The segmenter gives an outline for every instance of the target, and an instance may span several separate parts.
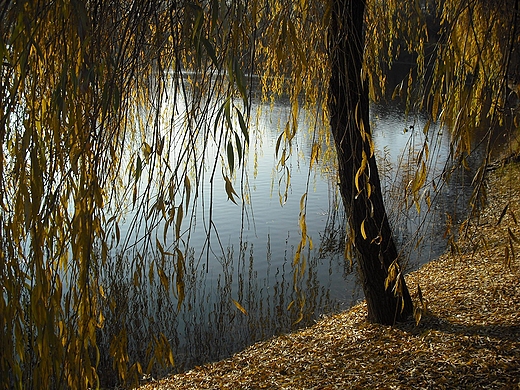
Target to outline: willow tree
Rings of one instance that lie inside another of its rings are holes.
[[[398,251],[394,242],[383,199],[370,129],[368,84],[363,79],[363,65],[365,41],[364,36],[365,3],[361,1],[334,1],[332,7],[329,34],[329,52],[331,67],[331,77],[329,83],[329,102],[331,130],[334,136],[338,161],[340,189],[350,225],[351,243],[355,245],[358,255],[357,259],[368,309],[368,319],[374,322],[392,324],[411,315],[413,310],[412,301],[398,264]]]
[[[348,250],[354,246],[372,321],[390,323],[408,316],[412,309],[383,202],[368,119],[369,99],[384,90],[384,71],[403,49],[416,54],[417,69],[409,75],[425,87],[422,94],[414,95],[414,82],[401,84],[409,102],[431,109],[432,120],[439,120],[453,128],[453,151],[464,158],[470,147],[467,135],[488,117],[500,123],[506,94],[504,75],[511,71],[516,50],[518,2],[440,1],[431,10],[440,22],[439,43],[429,69],[424,51],[428,35],[420,2],[374,1],[203,1],[24,1],[4,1],[0,7],[0,187],[0,328],[0,388],[91,388],[99,385],[100,333],[108,316],[117,323],[120,288],[101,284],[99,276],[121,263],[131,266],[133,293],[144,293],[143,283],[155,277],[182,305],[190,221],[186,216],[201,192],[202,177],[208,176],[212,186],[223,185],[230,200],[239,202],[232,180],[248,150],[250,94],[247,73],[260,75],[265,97],[288,94],[292,113],[276,144],[280,166],[290,174],[285,164],[298,129],[298,113],[303,105],[322,119],[321,136],[327,141],[333,135],[338,164],[340,190],[349,218]],[[146,361],[135,361],[128,355],[128,336],[123,323],[109,341],[109,354],[122,381],[132,381],[158,364],[172,365],[174,361],[167,338],[156,334],[146,349]],[[409,192],[417,203],[426,178],[427,142]],[[294,258],[295,275],[304,267],[303,248],[310,243],[305,230],[305,204],[302,200],[302,240]],[[128,209],[134,212],[127,234],[119,226]],[[203,157],[212,144],[219,151],[214,162]],[[317,141],[310,161],[321,158]],[[212,229],[211,206],[208,232]],[[221,173],[216,161],[223,161]]]

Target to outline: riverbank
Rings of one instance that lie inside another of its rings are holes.
[[[420,285],[423,300],[421,321],[418,325],[413,321],[391,327],[366,323],[366,307],[363,302],[347,312],[325,318],[311,327],[255,344],[230,358],[144,385],[141,389],[303,389],[401,388],[424,389],[462,388],[473,389],[520,389],[520,204],[519,165],[511,164],[491,172],[489,176],[487,204],[479,216],[468,228],[467,238],[460,239],[450,252],[407,276],[407,284],[412,292],[417,292]]]

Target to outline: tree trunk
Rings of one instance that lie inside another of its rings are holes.
[[[392,235],[384,205],[369,124],[369,107],[368,88],[362,77],[362,67],[364,47],[364,20],[365,0],[333,0],[328,48],[332,71],[329,87],[329,105],[331,130],[335,141],[339,164],[340,190],[357,254],[357,260],[363,289],[368,307],[368,321],[390,325],[406,318],[414,311],[411,298],[397,263],[398,253]]]

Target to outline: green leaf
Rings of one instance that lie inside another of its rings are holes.
[[[234,169],[234,152],[233,147],[231,141],[228,141],[227,150],[227,156],[230,172],[233,173]]]
[[[182,204],[178,207],[176,219],[175,230],[176,239],[178,240],[180,238],[182,219],[183,221],[183,209]]]
[[[214,124],[214,137],[217,138],[216,133],[217,135],[217,128],[220,122],[220,118],[223,112],[226,105],[227,99],[226,102],[219,108]]]
[[[246,145],[249,145],[249,133],[243,116],[241,112],[238,108],[235,107],[235,109],[238,115],[238,119],[241,130],[244,136],[245,141]]]
[[[217,59],[215,50],[213,46],[210,41],[206,38],[205,37],[201,37],[201,41],[205,48],[215,67],[219,68],[218,60]]]
[[[152,148],[147,142],[143,142],[142,149],[143,154],[145,161],[148,161],[150,156],[152,152]]]
[[[244,104],[244,106],[247,110],[248,104],[248,98],[245,83],[245,76],[239,64],[237,59],[235,57],[234,61],[233,68],[235,76],[235,80],[240,93],[242,97]]]
[[[187,175],[186,175],[184,180],[184,184],[186,193],[186,203],[185,205],[186,209],[186,213],[188,210],[188,208],[191,195],[191,184],[189,179]]]
[[[217,24],[217,23],[219,11],[219,0],[212,0],[211,7],[211,30],[212,32]]]
[[[237,147],[237,151],[239,162],[239,166],[241,165],[243,153],[242,145],[239,137],[237,133],[235,133],[235,142]]]
[[[276,143],[275,150],[275,155],[278,156],[279,149],[282,138],[283,138],[284,132],[282,132],[279,136]]]
[[[233,127],[231,119],[231,103],[230,98],[227,98],[223,106],[224,108],[224,112],[226,120],[227,125],[229,129],[232,129]]]
[[[142,171],[142,161],[139,155],[138,155],[136,160],[135,169],[135,182],[136,184],[141,175]]]

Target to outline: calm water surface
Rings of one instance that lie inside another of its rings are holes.
[[[132,270],[135,266],[130,257],[105,272],[105,285],[112,286],[109,293],[117,298],[118,308],[107,313],[105,327],[101,339],[107,349],[111,335],[126,325],[131,358],[146,361],[151,355],[147,351],[154,334],[163,333],[172,346],[177,372],[206,362],[225,358],[256,341],[312,324],[321,316],[347,309],[363,297],[354,273],[343,257],[343,247],[345,219],[338,195],[333,164],[309,170],[312,141],[301,130],[288,165],[292,168],[287,200],[280,204],[280,184],[286,180],[277,167],[275,148],[280,129],[290,110],[286,104],[278,103],[271,108],[263,107],[251,140],[249,155],[243,174],[246,180],[247,204],[243,207],[227,200],[223,183],[215,184],[212,217],[214,225],[208,240],[209,208],[207,196],[210,190],[209,182],[203,184],[190,234],[186,273],[185,298],[178,311],[177,300],[172,293],[163,289],[158,278],[150,279],[136,287],[132,282]],[[470,191],[469,185],[460,177],[456,184],[445,185],[436,196],[435,207],[427,214],[423,198],[423,211],[419,216],[414,205],[403,206],[402,195],[408,179],[402,172],[413,171],[416,163],[414,159],[424,142],[423,128],[426,118],[419,116],[405,116],[398,105],[373,105],[371,118],[385,194],[398,241],[412,268],[440,254],[447,247],[442,238],[446,213],[461,214]],[[296,248],[300,240],[299,219],[301,196],[306,193],[307,197],[306,213],[308,234],[313,240],[314,248],[305,250],[307,266],[295,286],[293,260]],[[444,134],[429,140],[430,179],[441,185],[440,175],[448,158],[448,140]],[[106,368],[105,376],[110,377],[111,360],[105,352],[101,366]],[[420,245],[416,246],[419,235],[424,236]],[[241,188],[238,178],[234,188]],[[155,375],[166,373],[159,369]]]

